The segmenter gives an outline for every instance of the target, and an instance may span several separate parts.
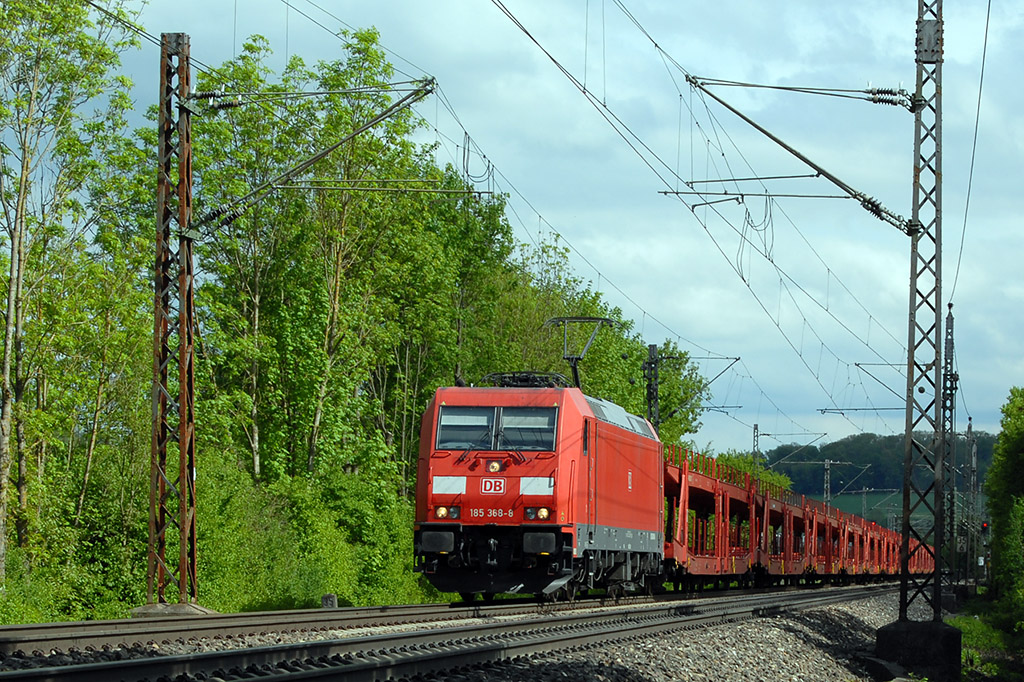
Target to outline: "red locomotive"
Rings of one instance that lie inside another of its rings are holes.
[[[418,467],[416,523],[414,534],[415,566],[440,591],[460,593],[464,598],[501,593],[553,594],[561,590],[571,597],[580,589],[650,589],[667,581],[690,585],[722,580],[766,583],[801,579],[861,577],[898,573],[899,534],[817,502],[767,485],[699,455],[663,447],[650,423],[614,404],[533,375],[516,375],[513,382],[526,385],[499,387],[455,387],[439,389],[423,416]],[[918,563],[911,571],[930,571],[933,567]]]
[[[439,590],[464,594],[525,593],[550,594],[562,587],[573,593],[579,586],[615,587],[629,583],[643,585],[662,572],[664,505],[662,447],[649,423],[612,403],[585,396],[578,388],[548,387],[440,388],[423,416],[417,486],[416,566]]]

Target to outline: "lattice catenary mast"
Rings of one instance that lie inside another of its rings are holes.
[[[155,308],[152,407],[153,411],[147,600],[149,604],[167,602],[167,588],[176,586],[178,603],[193,603],[197,601],[196,557],[194,372],[193,237],[191,230],[192,186],[190,113],[185,105],[190,91],[189,37],[182,33],[164,33],[161,40],[160,85],[158,131],[158,180],[155,274]],[[177,565],[167,555],[168,529],[178,528]],[[167,461],[176,449],[178,463]]]
[[[942,558],[948,570],[942,571],[943,593],[950,599],[955,601],[955,588],[959,578],[958,563],[960,554],[967,551],[962,533],[958,531],[956,516],[957,501],[956,496],[956,442],[955,411],[956,395],[959,377],[954,367],[954,320],[952,312],[953,303],[949,303],[946,317],[942,395],[942,446],[944,453],[944,464],[943,468],[945,499],[945,512],[943,544],[945,551]]]
[[[910,302],[904,471],[904,480],[899,621],[908,621],[908,606],[922,595],[933,608],[933,621],[941,621],[941,585],[940,578],[944,520],[943,477],[943,451],[940,426],[940,379],[942,371],[941,320],[941,83],[943,37],[941,0],[919,0],[916,48],[917,78],[913,100],[915,115],[914,171],[912,215],[909,227],[911,242]],[[933,553],[935,571],[925,575],[910,575],[910,537],[918,540],[913,553]],[[910,518],[923,506],[935,521],[930,528],[915,527]],[[925,471],[926,480],[915,479],[914,472]]]

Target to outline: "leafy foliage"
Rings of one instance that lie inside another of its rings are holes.
[[[1014,629],[1024,632],[1024,480],[1020,475],[1024,462],[1024,389],[1014,386],[1002,411],[1001,431],[996,442],[992,464],[985,486],[988,497],[988,508],[992,524],[992,584],[994,595],[1000,599]]]
[[[725,453],[719,454],[716,458],[719,463],[724,464],[744,473],[749,473],[754,478],[787,490],[792,489],[792,482],[786,474],[766,468],[764,461],[761,457],[750,453],[744,453],[731,450]]]
[[[134,454],[149,441],[146,367],[152,295],[147,295],[140,248],[126,207],[139,198],[135,175],[139,152],[124,136],[131,82],[116,73],[120,53],[134,41],[112,17],[126,17],[122,2],[108,2],[109,14],[94,13],[80,2],[13,0],[0,7],[0,83],[4,84],[0,104],[0,192],[4,278],[0,280],[4,325],[0,417],[0,577],[4,614],[31,613],[40,618],[107,616],[123,612],[122,599],[140,599],[140,551],[145,551],[146,472]]]
[[[967,602],[957,616],[947,619],[948,623],[962,632],[962,679],[977,682],[988,680],[1004,682],[1019,682],[1024,679],[1024,631],[1012,632],[1005,628],[1009,619],[1001,605],[992,601],[990,594],[980,594]]]
[[[414,602],[438,597],[411,572],[414,474],[421,414],[437,387],[506,370],[566,371],[561,329],[544,324],[553,317],[609,317],[581,364],[583,389],[643,415],[647,408],[641,368],[649,350],[628,319],[570,270],[567,250],[556,239],[536,246],[516,245],[505,215],[505,197],[475,194],[468,178],[434,163],[431,149],[412,142],[422,122],[407,108],[357,136],[351,131],[392,104],[392,70],[372,30],[350,32],[338,59],[309,65],[293,57],[280,77],[269,68],[271,53],[266,39],[251,37],[238,57],[198,77],[197,90],[254,93],[326,92],[318,98],[282,98],[202,113],[192,119],[194,215],[199,218],[266,186],[256,203],[222,225],[213,220],[197,224],[199,342],[196,369],[198,580],[201,603],[222,611],[316,606],[327,592],[348,604]],[[4,36],[0,36],[0,122],[8,155],[26,107],[25,68],[42,63],[58,94],[42,119],[50,141],[23,152],[42,163],[24,187],[54,203],[6,227],[0,296],[21,306],[9,309],[3,349],[12,359],[4,410],[19,501],[0,512],[15,532],[0,530],[0,538],[14,540],[0,592],[0,622],[117,617],[145,602],[152,405],[152,268],[154,126],[128,132],[127,82],[117,74],[117,55],[128,43],[104,14],[70,1],[17,0],[3,4]],[[659,345],[663,439],[675,443],[696,430],[705,386],[686,354],[669,341]],[[0,193],[6,206],[15,207],[21,158],[4,158]],[[340,141],[338,148],[297,175],[288,171]],[[580,352],[591,330],[570,329],[571,352]],[[101,91],[104,105],[95,117],[88,111]]]

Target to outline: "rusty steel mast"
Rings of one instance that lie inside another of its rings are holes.
[[[194,304],[193,234],[191,230],[192,186],[190,113],[186,106],[190,90],[189,37],[181,33],[164,33],[161,39],[158,151],[157,223],[154,286],[154,340],[152,406],[153,415],[147,592],[148,604],[167,603],[169,589],[176,587],[178,603],[197,602],[195,479]],[[177,543],[167,541],[176,527],[178,531]],[[177,544],[177,561],[167,553]],[[177,449],[177,464],[172,460]]]
[[[152,408],[151,473],[147,604],[168,603],[168,592],[177,587],[177,603],[191,604],[197,603],[195,391],[195,331],[193,245],[198,236],[195,225],[227,224],[281,183],[308,169],[347,142],[434,91],[434,79],[421,80],[412,91],[340,139],[226,207],[220,208],[193,222],[192,211],[191,99],[189,37],[181,33],[164,33],[161,39],[160,89],[158,119],[158,172],[156,250],[154,274],[154,338]],[[173,558],[175,527],[177,531],[177,566]],[[175,448],[178,454],[177,467],[172,460]]]

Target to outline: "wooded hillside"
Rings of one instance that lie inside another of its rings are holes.
[[[832,460],[831,480],[834,494],[851,484],[851,489],[876,488],[902,488],[904,445],[904,435],[881,436],[874,434],[864,433],[847,437],[822,446],[802,446],[793,444],[780,446],[766,453],[767,465],[787,474],[792,482],[794,491],[819,498],[823,495],[823,461]],[[977,432],[978,481],[984,480],[991,462],[996,436],[983,432]],[[964,437],[958,437],[956,445],[956,467],[962,467],[969,462],[969,450]],[[861,474],[863,466],[870,467]],[[812,462],[819,464],[798,464]]]

